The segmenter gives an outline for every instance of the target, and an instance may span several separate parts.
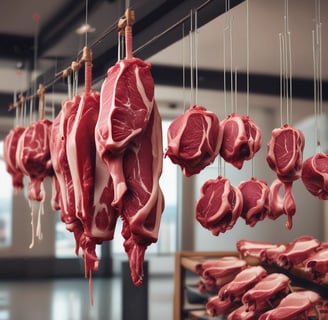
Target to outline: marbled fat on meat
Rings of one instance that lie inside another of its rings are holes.
[[[328,155],[324,153],[318,153],[303,162],[302,175],[302,181],[307,190],[313,195],[323,200],[328,200]]]
[[[252,227],[258,222],[266,218],[269,212],[269,194],[270,190],[266,182],[252,177],[251,179],[240,183],[238,187],[241,192],[243,199],[243,207],[241,217],[245,219],[246,224]]]
[[[249,160],[253,158],[256,152],[261,148],[262,138],[261,130],[249,116],[241,116],[235,113],[231,113],[220,123],[223,131],[223,138],[220,150],[220,154],[224,160],[231,164],[238,169],[241,169],[245,160]]]
[[[217,236],[219,233],[223,233],[228,230],[232,229],[241,214],[243,203],[242,195],[239,189],[230,184],[229,180],[220,176],[216,179],[210,179],[203,184],[200,197],[196,204],[196,219],[203,227],[211,231],[213,235]]]
[[[220,126],[219,120],[215,114],[202,106],[194,105],[181,115],[174,120],[170,125],[168,129],[167,136],[168,146],[164,155],[169,157],[172,162],[180,166],[184,175],[188,177],[198,173],[214,161],[219,152],[222,141],[222,130]]]
[[[143,269],[144,255],[147,247],[151,244],[157,241],[161,218],[164,208],[164,197],[159,184],[159,180],[162,172],[163,158],[161,118],[156,104],[154,104],[153,111],[147,127],[143,135],[136,139],[131,147],[125,151],[123,165],[127,186],[127,190],[123,197],[121,214],[123,218],[123,225],[122,234],[124,238],[124,247],[129,259],[131,274],[134,284],[138,286],[141,285],[143,278]]]

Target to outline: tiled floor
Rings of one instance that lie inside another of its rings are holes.
[[[94,304],[90,306],[89,295],[89,283],[87,279],[66,279],[26,281],[4,281],[0,282],[0,320],[118,320],[122,319],[122,282],[120,277],[115,277],[111,279],[103,279],[97,278],[93,279],[93,294]],[[173,277],[157,277],[149,279],[148,292],[148,320],[162,320],[172,319],[173,309]],[[138,308],[137,304],[134,308]]]

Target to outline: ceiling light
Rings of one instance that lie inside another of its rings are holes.
[[[83,24],[78,28],[76,29],[76,33],[79,34],[91,33],[96,31],[96,28],[93,27],[89,24]]]

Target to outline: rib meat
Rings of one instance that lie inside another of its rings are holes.
[[[220,154],[225,161],[231,164],[238,169],[241,169],[245,160],[252,159],[261,146],[262,140],[261,130],[249,116],[241,116],[235,113],[231,113],[220,123],[223,131],[223,138],[220,150]]]
[[[23,132],[26,129],[20,126],[16,126],[15,128],[11,129],[7,135],[4,140],[3,147],[3,154],[7,172],[11,175],[12,179],[12,183],[15,191],[16,192],[24,187],[23,181],[24,175],[17,165],[16,157],[16,153],[18,141]]]
[[[161,119],[155,103],[151,117],[143,135],[134,141],[133,146],[131,146],[125,151],[123,165],[127,188],[127,190],[123,196],[122,209],[121,214],[123,218],[123,225],[122,234],[125,240],[124,247],[129,259],[131,274],[134,284],[138,286],[141,285],[143,277],[143,266],[145,250],[152,243],[157,242],[161,217],[164,207],[164,199],[163,194],[160,188],[159,181],[162,171],[163,157]]]
[[[239,189],[230,184],[229,180],[220,176],[216,179],[210,179],[203,184],[200,197],[196,204],[196,219],[203,227],[210,230],[212,234],[217,236],[219,233],[223,233],[233,227],[241,214],[243,203],[242,195]]]
[[[188,177],[198,173],[207,166],[212,163],[218,154],[222,141],[222,132],[218,118],[214,113],[207,110],[201,106],[195,105],[175,119],[170,125],[168,129],[167,136],[168,146],[164,155],[169,157],[173,163],[178,164],[181,168],[184,175]]]
[[[302,171],[302,180],[304,185],[309,192],[320,199],[324,200],[328,200],[328,155],[324,153],[318,153],[304,161]]]
[[[243,199],[243,207],[241,217],[245,219],[246,224],[252,227],[258,222],[263,220],[268,214],[269,210],[269,188],[266,182],[252,177],[251,179],[240,183],[238,187],[241,192]]]

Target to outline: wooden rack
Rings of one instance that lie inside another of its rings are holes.
[[[222,257],[227,256],[239,256],[239,252],[234,251],[208,252],[181,251],[175,253],[175,266],[174,289],[174,293],[173,320],[183,320],[186,312],[190,311],[194,308],[199,308],[202,306],[189,306],[186,301],[185,294],[185,288],[187,273],[188,270],[196,275],[195,271],[196,265],[207,259],[213,259]]]

